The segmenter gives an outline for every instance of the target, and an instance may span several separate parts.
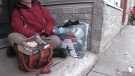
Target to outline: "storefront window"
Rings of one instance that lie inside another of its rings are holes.
[[[114,4],[119,7],[120,7],[120,4],[121,0],[107,0],[111,3]]]

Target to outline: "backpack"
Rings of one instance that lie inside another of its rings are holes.
[[[23,53],[18,50],[18,44],[14,43],[13,46],[14,49],[18,58],[18,62],[19,68],[20,69],[24,71],[31,72],[35,72],[40,71],[42,73],[50,74],[48,73],[52,72],[48,69],[49,67],[52,63],[52,54],[53,54],[52,50],[52,46],[50,44],[49,47],[46,49],[42,50],[39,52],[35,54],[31,55],[27,55]],[[42,67],[43,67],[42,69],[38,69]]]

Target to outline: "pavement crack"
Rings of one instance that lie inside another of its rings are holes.
[[[88,76],[88,75],[92,70],[98,62],[97,60],[91,69],[90,69],[86,75],[87,76]]]
[[[61,61],[56,63],[51,66],[50,67],[50,68],[55,66],[60,63],[66,60],[67,59],[65,59],[61,60]]]
[[[101,74],[106,76],[110,76],[108,75],[106,75],[106,74],[95,71],[92,71],[99,74]]]

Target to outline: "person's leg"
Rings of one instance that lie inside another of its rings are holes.
[[[50,43],[52,45],[53,51],[53,57],[60,57],[64,58],[67,57],[67,51],[63,48],[59,48],[60,42],[60,38],[58,36],[54,35],[53,35],[51,36],[50,36],[44,39],[46,40],[43,41]]]
[[[59,37],[55,35],[50,35],[52,36],[46,37],[44,41],[50,43],[51,44],[53,49],[58,48],[60,44],[60,38]]]
[[[9,34],[8,38],[7,38],[11,46],[13,46],[14,42],[15,43],[19,44],[19,40],[20,41],[27,39],[28,38],[23,35],[18,33],[12,33],[10,34]]]
[[[13,48],[13,44],[15,43],[19,44],[19,41],[25,40],[27,38],[21,34],[17,33],[12,33],[10,34],[9,34],[8,38],[7,38],[10,44],[10,45],[7,49],[7,53],[6,51],[7,56],[9,56],[10,57],[15,55],[15,52]]]
[[[53,51],[54,52],[53,57],[64,57],[62,58],[67,57],[67,53],[65,49],[61,48],[58,48],[60,44],[60,38],[57,36],[54,35],[50,36],[44,39],[44,41],[50,43],[52,45]],[[8,40],[10,43],[12,47],[14,43],[20,44],[19,43],[19,41],[25,40],[27,38],[23,35],[18,33],[11,33],[10,35],[9,33]],[[10,52],[12,54],[12,52],[15,52],[10,49],[12,48],[10,48],[8,49],[7,50],[7,54],[8,52],[7,56],[9,54],[10,56]],[[13,55],[11,55],[11,56],[12,56]]]

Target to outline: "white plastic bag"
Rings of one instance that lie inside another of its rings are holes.
[[[63,48],[65,48],[70,56],[79,58],[83,58],[86,53],[87,47],[87,39],[89,24],[88,24],[81,22],[80,24],[71,26],[69,27],[63,27],[65,28],[61,27],[59,28],[55,27],[54,30],[54,34],[58,35],[61,39],[61,43],[60,47]]]

